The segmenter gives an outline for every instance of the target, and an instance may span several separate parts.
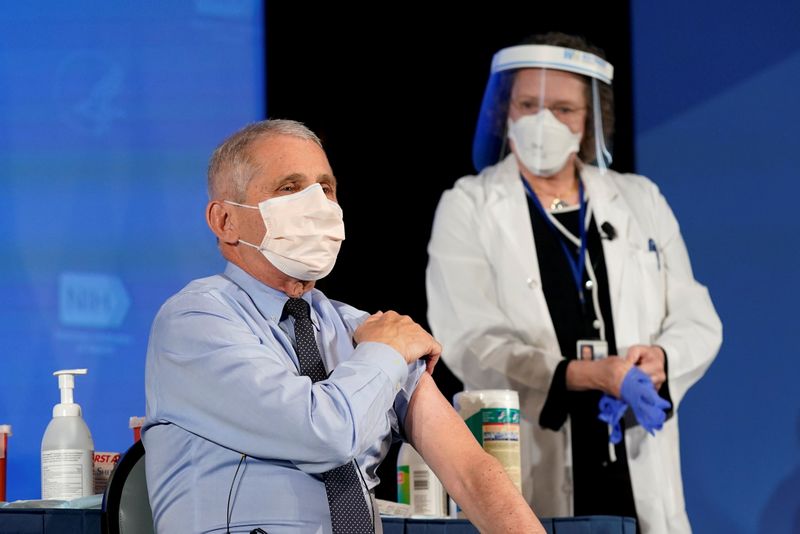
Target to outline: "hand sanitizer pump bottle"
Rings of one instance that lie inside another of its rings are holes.
[[[73,403],[74,375],[86,375],[88,369],[74,369],[55,372],[60,390],[61,402],[53,407],[53,417],[44,434],[41,447],[41,465],[42,499],[69,500],[94,494],[93,481],[93,460],[94,444],[89,430],[83,419],[80,405]]]

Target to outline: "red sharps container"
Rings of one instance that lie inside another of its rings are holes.
[[[8,438],[11,434],[11,425],[0,425],[0,501],[6,501],[6,477],[7,443]]]
[[[144,423],[145,417],[129,417],[129,428],[133,430],[134,438],[134,442],[139,441],[140,437],[141,428]]]

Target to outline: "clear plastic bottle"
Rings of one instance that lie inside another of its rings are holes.
[[[93,479],[93,459],[94,445],[89,429],[82,417],[81,407],[73,401],[74,375],[87,373],[86,369],[61,370],[54,373],[58,378],[61,397],[61,402],[53,407],[53,418],[48,425],[43,437],[41,449],[41,465],[42,499],[69,500],[94,494]]]
[[[447,517],[447,497],[444,487],[436,476],[412,446],[404,442],[399,449],[397,463],[398,502],[410,505],[412,516],[436,517]]]

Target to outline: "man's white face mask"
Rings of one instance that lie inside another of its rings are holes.
[[[225,200],[229,204],[259,210],[266,228],[266,232],[260,246],[248,242],[240,239],[239,242],[257,249],[279,270],[290,277],[304,281],[319,280],[330,273],[335,263],[342,242],[345,238],[342,209],[337,203],[327,198],[320,184],[314,184],[299,192],[273,198],[260,202],[257,207],[241,204]]]
[[[535,175],[546,177],[554,175],[564,167],[570,155],[579,151],[582,133],[572,133],[568,126],[558,120],[549,109],[545,108],[533,115],[524,115],[516,121],[508,120],[508,138],[514,143],[515,153],[527,169]]]

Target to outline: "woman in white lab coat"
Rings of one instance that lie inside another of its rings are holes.
[[[468,389],[514,389],[520,395],[523,493],[539,516],[606,514],[636,516],[642,533],[690,533],[681,482],[677,412],[684,394],[706,371],[721,344],[721,325],[707,291],[694,278],[677,220],[655,184],[641,176],[609,171],[605,146],[613,115],[610,86],[613,70],[598,51],[579,38],[556,33],[535,37],[529,44],[502,50],[495,56],[476,135],[473,155],[481,174],[462,178],[442,196],[435,217],[427,270],[428,318],[434,334],[443,345],[443,360]],[[617,446],[609,445],[609,427],[597,419],[597,402],[604,393],[619,398],[622,381],[634,364],[649,376],[659,394],[674,406],[661,430],[650,436],[628,413],[623,423],[624,439]],[[578,360],[576,344],[592,344],[595,360]]]

